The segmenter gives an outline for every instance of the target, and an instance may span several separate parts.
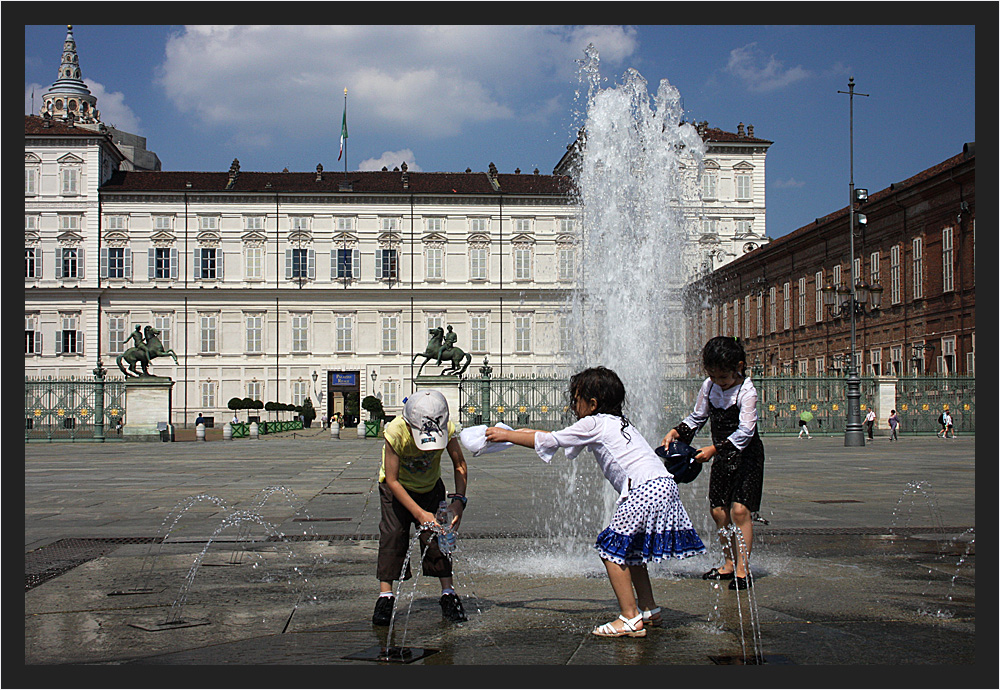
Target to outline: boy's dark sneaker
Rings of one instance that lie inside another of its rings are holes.
[[[371,622],[375,625],[389,625],[391,620],[395,601],[395,596],[383,597],[379,596],[377,600]]]
[[[450,593],[441,595],[440,603],[444,618],[454,622],[462,622],[468,620],[459,597],[456,594]]]

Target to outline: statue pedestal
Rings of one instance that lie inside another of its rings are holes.
[[[127,378],[125,382],[125,422],[122,432],[123,439],[134,441],[160,441],[162,424],[169,432],[171,421],[173,380],[167,377],[148,376],[150,377]]]
[[[460,397],[459,392],[460,376],[440,376],[422,375],[415,378],[415,390],[431,389],[439,391],[445,398],[448,404],[450,421],[455,425],[456,430],[460,431],[462,427],[459,421],[460,417]]]

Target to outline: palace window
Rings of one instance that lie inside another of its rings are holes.
[[[81,279],[84,277],[83,272],[83,248],[71,247],[56,247],[56,277],[67,279]]]
[[[291,320],[292,342],[291,348],[293,353],[309,353],[309,340],[308,336],[309,330],[309,315],[300,313],[291,315]]]
[[[823,294],[822,290],[824,286],[823,279],[823,272],[818,270],[815,274],[815,319],[817,323],[821,322],[823,318],[824,307]]]
[[[25,247],[25,278],[29,278],[33,279],[41,277],[41,249],[36,247]]]
[[[160,332],[159,337],[164,351],[171,349],[172,335],[172,325],[173,317],[172,313],[153,313],[153,326]]]
[[[264,316],[260,313],[245,313],[245,352],[248,354],[259,354],[263,353],[263,338]]]
[[[218,326],[218,313],[202,313],[199,318],[200,322],[200,354],[214,354],[218,352],[217,330]]]
[[[336,353],[349,353],[353,352],[353,325],[354,317],[351,315],[336,315],[335,320],[335,327]]]
[[[442,246],[438,245],[428,245],[425,250],[425,280],[443,280],[443,260],[444,250]]]
[[[470,317],[470,352],[480,354],[487,352],[487,336],[489,317],[487,314],[472,314]]]
[[[515,348],[515,352],[521,354],[526,354],[531,352],[531,341],[532,319],[530,314],[514,314]]]
[[[381,330],[382,334],[381,343],[381,353],[394,353],[398,352],[398,336],[399,314],[381,314]]]
[[[220,249],[215,247],[200,247],[195,250],[194,261],[194,276],[196,280],[213,280],[222,279],[222,253]]]
[[[60,314],[61,329],[56,332],[56,354],[83,354],[83,332],[78,329],[79,315],[74,313]]]
[[[152,247],[148,249],[148,275],[150,280],[167,279],[176,279],[178,272],[178,253],[177,249],[169,247]]]
[[[285,275],[287,280],[311,280],[315,279],[315,250],[311,248],[292,248],[285,251],[286,263]]]
[[[574,246],[570,245],[559,246],[558,253],[558,281],[571,281],[575,279],[576,265],[576,250]]]
[[[35,314],[25,314],[25,354],[31,354],[32,355],[41,354],[42,350],[42,336],[38,324],[38,316]]]
[[[706,200],[712,200],[717,198],[717,186],[718,178],[716,172],[705,172],[702,176],[702,197]]]
[[[532,279],[532,250],[530,245],[515,246],[513,251],[514,267],[514,276],[515,280],[527,281]]]
[[[954,291],[954,273],[953,228],[947,227],[942,229],[942,292],[949,292]]]
[[[488,277],[488,249],[485,247],[470,247],[469,254],[469,279],[475,281],[485,281]]]
[[[913,238],[912,245],[912,259],[913,281],[913,299],[923,299],[923,274],[922,251],[922,238]]]
[[[100,268],[101,278],[120,279],[130,279],[132,275],[131,250],[127,247],[105,247],[101,249]]]
[[[208,409],[214,408],[216,405],[216,381],[207,380],[202,382],[201,387],[201,407]]]
[[[108,313],[108,354],[113,355],[122,354],[126,348],[126,338],[129,334],[128,327],[128,315],[123,313]]]
[[[747,201],[751,200],[751,185],[752,177],[748,174],[735,174],[736,195],[736,199],[742,201]]]
[[[254,244],[252,245],[246,245],[244,249],[244,279],[250,281],[263,280],[264,252],[264,247],[259,245]]]
[[[393,248],[380,248],[376,250],[376,279],[391,282],[398,280],[398,265],[397,250]],[[386,220],[396,220],[394,219],[383,219]]]

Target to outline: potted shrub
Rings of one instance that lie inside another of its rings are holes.
[[[303,420],[303,424],[304,428],[310,428],[312,422],[316,417],[316,412],[313,406],[310,398],[306,398],[301,407],[301,413]]]
[[[382,418],[384,417],[384,410],[381,400],[374,396],[366,396],[361,405],[364,410],[368,411],[369,415],[369,421],[365,422],[365,437],[370,438],[377,437]]]

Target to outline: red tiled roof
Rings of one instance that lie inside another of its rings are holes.
[[[725,131],[717,128],[707,128],[702,135],[703,140],[710,142],[772,144],[772,141]]]
[[[25,115],[25,135],[70,136],[92,137],[97,136],[108,136],[99,132],[81,127],[77,127],[55,118],[51,119],[49,126],[45,126],[45,121],[42,117],[34,115]]]
[[[187,192],[276,193],[280,192],[319,193],[467,194],[480,195],[497,195],[485,172],[459,173],[407,172],[404,187],[404,172],[398,171],[324,171],[318,176],[316,172],[239,172],[231,188],[227,189],[230,179],[229,172],[117,171],[102,188],[104,192]],[[563,196],[571,190],[570,179],[561,176],[524,174],[498,174],[499,194]]]

